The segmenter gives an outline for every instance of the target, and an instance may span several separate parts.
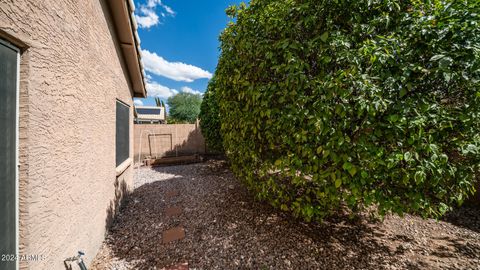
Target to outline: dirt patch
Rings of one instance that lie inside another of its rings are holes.
[[[213,161],[190,165],[137,170],[135,174],[135,191],[127,200],[113,224],[102,248],[93,263],[93,269],[159,269],[187,261],[190,269],[480,269],[480,212],[478,208],[461,208],[447,216],[442,222],[408,215],[403,218],[388,215],[383,222],[372,222],[365,218],[350,220],[345,216],[334,217],[321,224],[307,224],[257,201],[231,173],[223,161]],[[162,243],[162,232],[179,226],[185,229],[185,239],[166,244]],[[167,216],[164,210],[173,206],[182,208],[182,214]],[[166,194],[177,191],[178,195],[170,197]]]

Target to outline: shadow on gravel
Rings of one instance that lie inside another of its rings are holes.
[[[122,202],[129,196],[129,190],[126,183],[123,178],[116,178],[115,182],[114,183],[115,190],[115,194],[114,198],[110,202],[109,206],[106,211],[107,211],[107,215],[105,223],[107,227],[107,231],[112,224],[116,216],[120,211],[122,206]]]
[[[257,202],[233,176],[221,161],[210,161],[206,163],[185,166],[159,167],[152,170],[144,169],[142,178],[155,179],[155,175],[168,175],[161,180],[145,184],[139,187],[127,198],[109,231],[106,242],[115,257],[135,264],[135,269],[159,269],[188,261],[190,269],[390,269],[394,268],[423,269],[429,267],[429,263],[421,260],[400,262],[399,258],[403,253],[416,255],[410,250],[391,245],[388,237],[393,236],[397,242],[408,244],[415,241],[414,237],[403,234],[392,234],[379,224],[371,223],[364,219],[351,220],[344,214],[329,219],[322,224],[304,223],[263,203]],[[185,228],[186,235],[185,239],[167,244],[162,244],[162,231],[179,225]],[[164,213],[165,207],[178,206],[183,209],[183,213],[175,218],[167,218]],[[459,253],[467,245],[458,241],[449,243],[450,246],[458,245]],[[451,250],[440,251],[431,256],[451,256]],[[166,193],[179,190],[179,195],[173,198],[167,198]],[[473,251],[480,252],[475,245]],[[466,254],[472,254],[470,249]]]
[[[461,207],[456,208],[445,216],[443,220],[452,224],[480,233],[480,204],[475,205],[465,205]]]
[[[466,204],[453,210],[444,217],[443,216],[443,221],[468,230],[472,232],[480,233],[480,204]],[[467,258],[474,259],[478,259],[480,255],[480,243],[478,242],[468,241],[468,239],[447,237],[443,237],[443,241],[447,242],[447,245],[451,247],[454,251],[449,253],[448,250],[441,249],[436,253],[442,257],[452,257],[460,255]]]
[[[432,255],[437,256],[441,258],[454,258],[460,256],[467,258],[474,259],[478,259],[478,255],[480,254],[480,246],[478,243],[474,243],[467,241],[464,239],[448,237],[442,237],[440,238],[434,239],[439,242],[443,242],[446,244],[443,246],[441,246],[431,253]]]

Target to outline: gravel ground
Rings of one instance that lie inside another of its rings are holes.
[[[408,215],[404,217],[388,216],[381,222],[375,222],[363,217],[351,222],[346,216],[333,217],[322,224],[306,224],[255,200],[235,178],[222,161],[210,161],[199,164],[167,167],[137,169],[135,173],[135,190],[125,203],[108,234],[105,243],[92,264],[93,269],[162,269],[178,263],[188,262],[190,269],[480,269],[480,209],[464,207],[453,212],[442,221],[428,220]],[[183,226],[187,236],[182,240],[166,244],[162,244],[162,231],[177,226]],[[164,208],[178,205],[184,212],[175,218],[165,218]],[[180,191],[178,196],[169,199],[165,194],[174,191]]]

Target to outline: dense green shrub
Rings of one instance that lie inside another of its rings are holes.
[[[230,7],[226,13],[235,18],[221,35],[221,55],[216,73],[216,81],[224,146],[234,171],[259,197],[284,210],[288,210],[307,219],[320,218],[330,214],[344,203],[354,211],[375,203],[380,214],[412,212],[428,216],[439,216],[474,191],[472,180],[480,162],[480,83],[480,2],[476,0],[455,1],[383,0],[360,0],[356,1],[334,0],[253,0],[248,6]]]
[[[203,136],[204,136],[209,150],[215,152],[223,152],[223,139],[220,132],[220,127],[219,110],[218,103],[216,99],[215,86],[215,77],[210,82],[204,95],[200,110],[200,127],[201,127]]]

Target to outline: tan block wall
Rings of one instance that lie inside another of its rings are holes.
[[[93,259],[104,238],[107,223],[112,217],[118,197],[132,186],[132,165],[117,179],[115,167],[115,110],[116,98],[132,106],[131,88],[116,37],[105,0],[21,0],[2,0],[0,4],[0,38],[6,39],[24,48],[21,58],[20,111],[20,253],[24,255],[41,255],[45,260],[20,263],[22,269],[64,269],[63,260],[81,250],[85,251],[87,264]],[[133,123],[129,134],[133,139]],[[133,156],[133,142],[129,151]]]
[[[196,124],[170,124],[166,125],[158,124],[142,124],[134,125],[134,162],[138,163],[140,154],[140,160],[147,156],[155,156],[157,157],[196,154],[205,154],[205,142],[198,123]]]

